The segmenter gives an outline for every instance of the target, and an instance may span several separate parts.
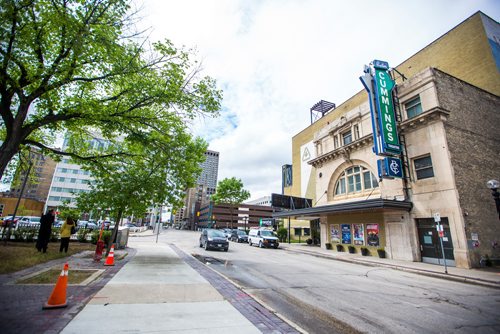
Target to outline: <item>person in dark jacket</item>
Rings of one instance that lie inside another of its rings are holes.
[[[51,208],[46,214],[41,217],[39,231],[36,246],[37,249],[40,253],[43,249],[43,253],[46,253],[48,245],[51,235],[51,230],[53,223],[55,219],[55,212]]]

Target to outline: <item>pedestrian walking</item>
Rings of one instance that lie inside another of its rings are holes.
[[[60,235],[61,237],[60,252],[65,251],[65,253],[67,253],[69,245],[70,237],[72,236],[70,235],[74,233],[75,226],[75,222],[71,217],[67,217],[66,221],[63,224],[61,228]]]
[[[54,210],[50,209],[46,214],[41,217],[40,222],[40,226],[37,239],[36,246],[38,252],[46,253],[48,245],[51,235],[51,229],[55,219],[55,214]]]

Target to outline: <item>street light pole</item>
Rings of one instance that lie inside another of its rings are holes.
[[[498,189],[500,186],[500,182],[496,180],[489,180],[487,183],[487,187],[492,190],[492,195],[494,199],[496,206],[497,212],[499,215],[499,220],[500,218],[500,194],[498,190]]]
[[[246,234],[247,231],[247,223],[249,219],[249,218],[248,216],[244,216],[242,219],[244,220],[244,228]]]

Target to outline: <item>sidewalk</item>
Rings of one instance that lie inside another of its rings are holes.
[[[431,264],[420,262],[414,262],[395,260],[373,256],[363,256],[360,254],[351,254],[347,252],[337,252],[333,250],[327,250],[319,247],[302,244],[295,244],[281,243],[280,247],[288,251],[306,254],[336,260],[362,264],[364,265],[384,267],[399,270],[435,277],[456,281],[487,286],[495,288],[500,288],[500,267],[489,267],[478,269],[465,269],[447,266],[447,272],[446,274],[444,266]]]
[[[152,238],[129,238],[129,247],[135,249],[136,253],[108,283],[92,297],[88,303],[61,332],[66,334],[73,333],[103,333],[116,332],[139,333],[159,332],[166,333],[236,333],[242,334],[261,333],[299,333],[256,302],[249,296],[222,277],[173,245],[152,243]],[[146,232],[142,236],[153,235]]]

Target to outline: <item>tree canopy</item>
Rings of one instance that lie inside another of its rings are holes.
[[[249,191],[243,189],[244,185],[241,179],[237,179],[234,177],[230,178],[226,178],[219,182],[216,189],[216,193],[212,196],[212,200],[217,204],[225,203],[230,205],[230,218],[231,230],[233,227],[233,206],[240,204],[251,196]]]
[[[120,144],[136,146],[125,149],[130,152],[142,151],[136,155],[127,156],[119,161],[111,160],[100,164],[98,168],[94,168],[91,163],[84,163],[84,168],[92,168],[95,181],[91,186],[91,192],[79,194],[77,198],[77,206],[85,212],[89,212],[99,208],[110,208],[114,217],[119,221],[123,215],[142,215],[151,206],[157,206],[166,203],[175,207],[180,206],[186,189],[193,186],[201,170],[200,165],[203,160],[207,145],[202,139],[194,139],[184,131],[182,124],[171,124],[167,132],[153,132],[142,138],[149,142],[137,147],[134,143],[124,142]],[[160,137],[169,137],[169,141]]]
[[[184,150],[190,146],[189,141],[172,142],[181,137],[169,136],[169,129],[180,120],[187,121],[199,115],[217,116],[223,92],[216,89],[216,82],[211,77],[200,77],[200,63],[191,59],[193,54],[190,50],[178,49],[169,41],[155,43],[151,46],[132,31],[133,22],[127,0],[0,0],[0,142],[0,178],[11,159],[19,152],[31,146],[40,148],[42,152],[53,156],[67,155],[79,163],[89,162],[96,164],[104,157],[145,156],[138,153],[151,143],[153,137],[162,142],[155,148]],[[107,152],[89,152],[89,140],[95,132],[113,144]],[[64,150],[54,145],[56,134],[65,130],[69,139]],[[176,151],[171,151],[170,157],[177,160]],[[109,160],[105,160],[105,168],[110,169]]]
[[[234,177],[230,178],[225,178],[219,182],[216,189],[216,193],[212,196],[212,200],[217,204],[224,203],[234,205],[240,204],[244,201],[250,198],[250,192],[242,188],[244,187],[242,180]]]

